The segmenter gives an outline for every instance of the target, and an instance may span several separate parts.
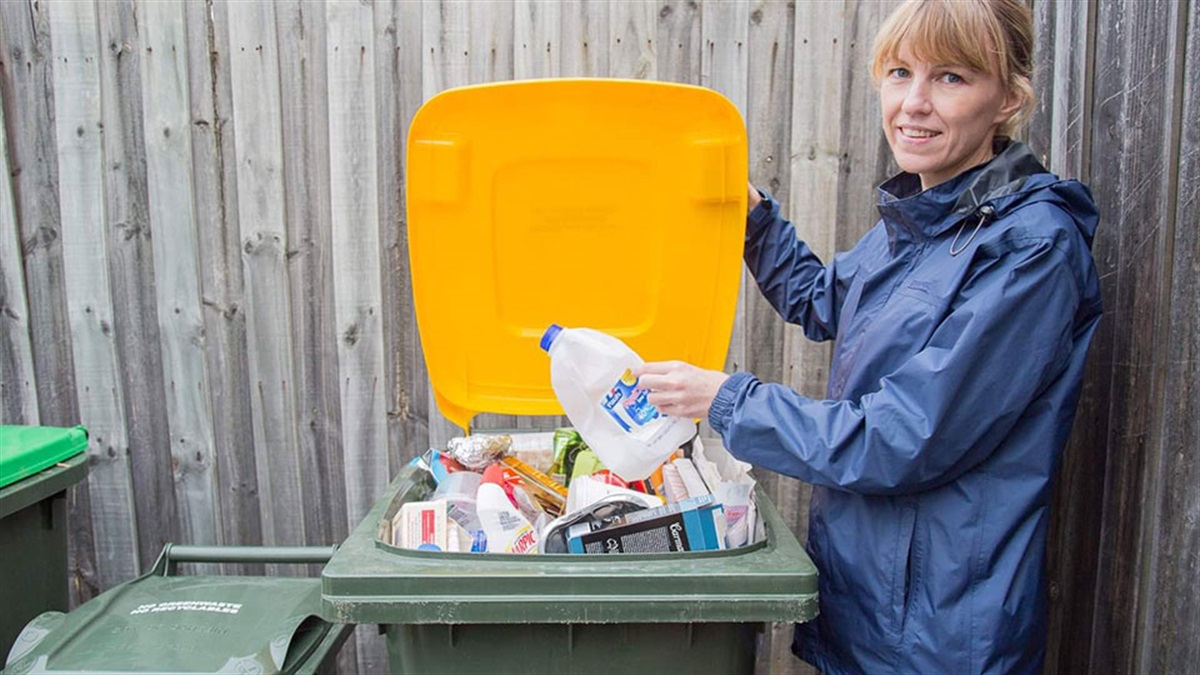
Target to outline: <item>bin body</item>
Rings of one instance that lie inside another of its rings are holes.
[[[817,614],[817,574],[814,566],[767,499],[757,499],[766,540],[735,550],[658,554],[585,555],[520,555],[452,553],[397,549],[378,540],[379,531],[403,503],[425,499],[433,487],[426,475],[412,467],[403,470],[359,526],[348,537],[322,573],[322,615],[327,621],[382,624],[386,635],[390,673],[658,673],[672,672],[752,673],[758,632],[764,622],[803,622]]]
[[[50,610],[66,611],[68,605],[68,523],[67,490],[86,476],[86,432],[81,428],[24,427],[2,426],[0,430],[0,609],[0,658],[7,654],[21,628],[39,613]]]

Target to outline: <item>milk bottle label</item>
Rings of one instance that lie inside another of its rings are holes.
[[[659,418],[660,414],[655,406],[648,402],[648,392],[638,386],[639,380],[634,377],[630,369],[626,369],[622,376],[603,398],[601,406],[624,432],[631,433],[652,421]]]

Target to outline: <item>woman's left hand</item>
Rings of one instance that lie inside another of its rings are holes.
[[[679,361],[645,363],[632,373],[640,379],[639,386],[649,391],[648,401],[666,415],[689,418],[707,418],[710,407],[719,389],[729,376],[723,372],[707,370]]]

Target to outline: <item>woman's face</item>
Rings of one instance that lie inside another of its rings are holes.
[[[997,75],[953,64],[929,63],[916,58],[906,44],[902,44],[896,56],[885,63],[884,74],[880,87],[884,131],[897,163],[903,171],[920,175],[923,190],[951,179],[967,169],[990,160],[992,141],[998,126],[1008,119],[1020,104],[1015,95],[1009,95]]]

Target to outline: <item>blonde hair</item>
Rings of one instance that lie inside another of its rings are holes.
[[[1021,97],[1021,105],[997,131],[998,136],[1012,136],[1032,114],[1035,98],[1031,82],[1032,68],[1033,29],[1031,12],[1021,0],[907,0],[891,14],[880,29],[875,39],[871,72],[876,85],[881,81],[887,62],[897,57],[901,44],[907,43],[913,54],[922,61],[959,64],[978,71],[996,74],[1009,91]]]

